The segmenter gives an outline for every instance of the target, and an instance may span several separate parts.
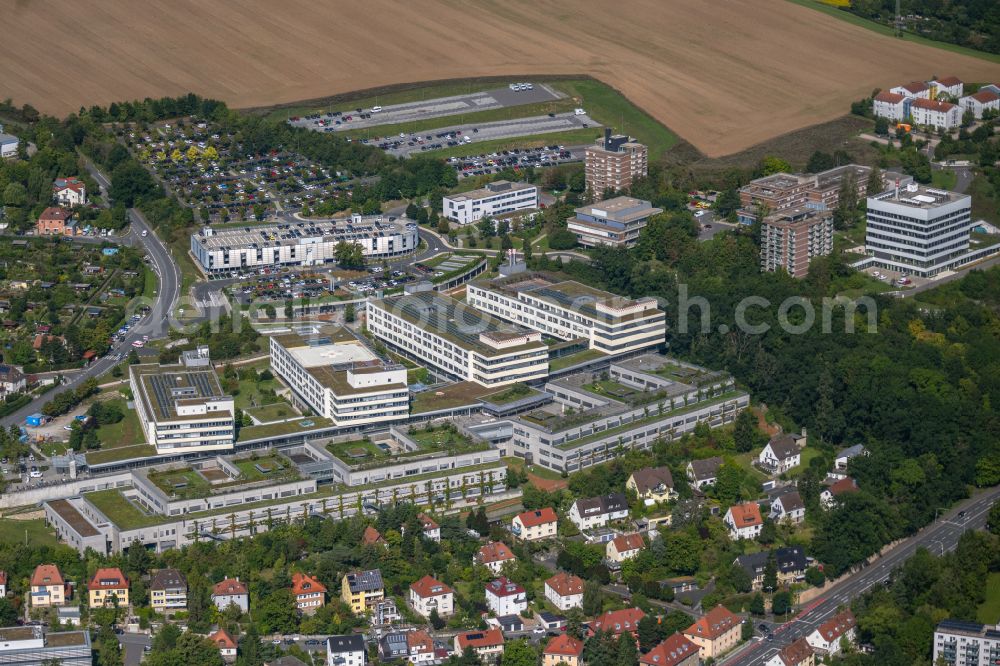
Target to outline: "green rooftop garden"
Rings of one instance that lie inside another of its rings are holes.
[[[240,429],[237,441],[243,442],[252,440],[306,432],[332,426],[332,421],[323,417],[306,417],[306,418],[254,426],[245,426]]]
[[[582,363],[598,359],[604,357],[604,353],[594,349],[588,349],[576,353],[556,358],[550,360],[550,371],[555,371],[560,370]]]
[[[125,446],[86,452],[86,458],[89,465],[96,465],[138,458],[150,457],[156,454],[155,446],[144,444]]]
[[[149,472],[147,479],[168,496],[190,499],[208,496],[211,492],[211,484],[195,470],[190,468],[173,470]]]
[[[499,392],[486,395],[481,398],[481,400],[500,405],[508,404],[530,397],[541,394],[540,392],[522,383],[517,383]]]
[[[359,462],[388,457],[389,453],[368,439],[358,439],[348,441],[331,443],[326,445],[327,450],[332,454],[348,463]]]

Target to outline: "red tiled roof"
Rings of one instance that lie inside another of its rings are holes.
[[[362,543],[365,545],[373,545],[384,542],[384,539],[377,529],[369,525],[365,528],[362,539]]]
[[[619,635],[625,632],[636,633],[640,620],[646,615],[640,608],[632,608],[615,611],[610,611],[598,617],[593,623],[591,627],[593,631],[601,630]]]
[[[539,510],[527,511],[517,515],[517,517],[526,528],[557,521],[558,519],[554,509],[547,507]]]
[[[1000,99],[1000,95],[998,95],[992,91],[986,90],[982,90],[969,96],[972,98],[983,104],[991,103]]]
[[[72,216],[71,212],[65,209],[58,207],[47,207],[39,217],[39,220],[64,221],[68,219]]]
[[[960,79],[954,76],[949,76],[947,77],[939,78],[934,81],[939,84],[950,87],[964,83]]]
[[[230,634],[223,629],[219,629],[219,630],[209,635],[209,639],[219,649],[236,649],[237,647],[236,641],[232,638]]]
[[[60,179],[56,179],[53,185],[53,190],[58,192],[64,189],[70,189],[79,192],[85,189],[84,183],[75,177],[69,177],[71,178]]]
[[[827,487],[831,494],[835,496],[846,493],[854,493],[859,491],[856,481],[853,478],[847,477],[836,482]]]
[[[632,533],[618,536],[613,539],[614,546],[619,553],[621,553],[633,550],[638,550],[644,548],[645,544],[640,534],[636,533]]]
[[[584,646],[582,642],[566,634],[562,634],[553,638],[544,649],[543,654],[549,655],[572,656],[578,658],[582,656]]]
[[[675,666],[694,655],[698,654],[698,647],[679,633],[674,633],[646,654],[640,657],[640,664],[651,666]]]
[[[119,568],[113,567],[111,568],[101,568],[97,570],[88,585],[88,590],[105,589],[128,589],[129,585],[128,579],[124,575]]]
[[[52,564],[43,564],[36,567],[31,578],[31,586],[64,585],[64,581],[57,566]]]
[[[905,89],[914,94],[927,90],[928,90],[928,86],[923,82],[916,81],[900,86],[900,87]]]
[[[213,596],[225,596],[244,595],[248,594],[248,589],[246,584],[236,579],[231,579],[227,578],[213,586]]]
[[[295,573],[292,577],[292,591],[295,596],[319,592],[324,594],[328,589],[314,577],[300,573]]]
[[[524,588],[505,577],[501,577],[486,584],[485,588],[487,593],[499,597],[513,596],[526,593]]]
[[[416,630],[406,634],[408,649],[411,655],[415,652],[432,652],[434,648],[433,640],[425,630]]]
[[[943,112],[947,112],[956,107],[956,105],[947,102],[918,98],[912,102],[912,107],[922,108],[935,111]]]
[[[484,564],[515,559],[515,556],[507,545],[501,542],[491,542],[481,547],[477,554],[477,559],[480,563]]]
[[[883,91],[874,97],[875,101],[886,102],[886,103],[897,104],[906,99],[904,95],[893,93],[889,91]]]
[[[0,571],[0,584],[6,585],[7,581],[7,573],[4,571]]]
[[[845,610],[819,626],[817,630],[822,638],[827,642],[832,642],[837,640],[849,630],[855,627],[856,621],[850,610]]]
[[[545,584],[554,590],[561,597],[583,594],[584,583],[583,579],[574,575],[564,572],[560,572],[549,578]]]
[[[421,523],[424,530],[431,530],[439,528],[439,525],[430,517],[424,513],[418,513],[417,518]]]
[[[410,589],[422,598],[444,595],[452,593],[452,589],[429,575],[425,575],[424,577],[410,585]]]
[[[748,502],[741,504],[733,505],[729,510],[732,516],[734,524],[738,528],[750,527],[763,524],[763,522],[758,504],[754,502]]]
[[[813,650],[805,638],[800,638],[795,641],[780,651],[779,655],[786,666],[798,666],[810,658],[813,654]]]
[[[718,605],[684,631],[685,635],[697,636],[714,640],[741,624],[739,618],[722,605]]]
[[[488,630],[477,630],[456,635],[457,644],[463,651],[465,647],[478,648],[486,648],[504,645],[504,638],[502,632],[498,629],[490,629]]]

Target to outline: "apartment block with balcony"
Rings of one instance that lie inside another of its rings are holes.
[[[350,572],[342,578],[341,600],[356,614],[364,613],[370,610],[384,598],[384,585],[380,569]]]
[[[629,299],[542,272],[528,272],[488,281],[467,284],[466,296],[468,304],[490,315],[562,340],[585,340],[589,348],[610,355],[624,354],[661,345],[665,337],[665,315],[653,298]]]
[[[585,179],[588,192],[596,199],[600,199],[607,190],[624,191],[629,189],[635,181],[646,176],[648,172],[648,147],[625,135],[612,135],[610,128],[606,128],[602,139],[585,149]]]
[[[765,217],[761,226],[761,242],[760,259],[762,272],[773,272],[784,269],[790,275],[797,278],[806,277],[811,261],[814,257],[829,255],[833,249],[833,212],[802,208],[796,208]]]
[[[987,625],[950,619],[946,619],[940,622],[935,629],[933,640],[933,663],[951,666],[992,666],[1000,662],[1000,625]]]
[[[449,297],[432,291],[391,297],[380,301],[369,301],[367,305],[367,327],[372,334],[400,353],[432,366],[436,372],[455,379],[475,382],[484,386],[496,386],[544,379],[548,373],[548,348],[542,341],[540,333],[508,325],[489,315]]]
[[[163,614],[186,610],[187,604],[187,582],[185,576],[179,571],[175,569],[161,569],[154,574],[149,585],[150,605],[154,611]]]
[[[765,216],[803,208],[822,210],[833,210],[838,205],[840,192],[845,181],[852,178],[859,197],[866,197],[871,168],[866,166],[847,164],[814,174],[797,174],[779,173],[755,179],[739,190],[741,204],[737,214],[740,223],[753,224],[762,210]]]

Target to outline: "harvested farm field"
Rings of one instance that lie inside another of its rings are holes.
[[[0,42],[0,95],[59,116],[94,103],[192,92],[225,100],[232,107],[261,107],[411,82],[503,76],[523,80],[532,75],[590,75],[610,85],[709,157],[737,152],[774,137],[844,115],[851,101],[900,82],[952,74],[970,82],[1000,79],[1000,66],[985,60],[887,37],[786,0],[721,1],[687,0],[521,0],[464,2],[460,0],[318,0],[232,0],[152,2],[141,0],[85,0],[81,2],[12,2],[5,8],[5,36]]]

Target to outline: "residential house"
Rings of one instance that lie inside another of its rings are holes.
[[[552,508],[547,507],[538,510],[527,511],[517,515],[512,520],[511,531],[516,537],[526,541],[531,541],[554,537],[557,535],[557,515]]]
[[[907,97],[903,95],[887,91],[882,91],[873,98],[873,112],[876,117],[884,117],[892,121],[901,122],[906,119],[908,110]]]
[[[366,612],[378,603],[384,599],[384,583],[379,569],[351,572],[344,575],[342,581],[341,598],[346,605],[350,607],[353,613],[358,614]]]
[[[432,611],[436,610],[439,617],[444,618],[454,614],[454,596],[451,588],[428,575],[424,577],[410,585],[409,594],[409,602],[412,609],[418,614],[426,618],[430,617]]]
[[[120,569],[113,567],[108,568],[98,568],[88,585],[90,608],[115,607],[129,607],[129,582]]]
[[[645,546],[644,542],[641,535],[637,533],[621,535],[609,541],[606,547],[606,557],[609,561],[619,563],[631,558],[636,557]]]
[[[838,654],[841,650],[841,641],[852,642],[855,636],[856,620],[850,610],[844,610],[822,624],[806,637],[808,644],[815,650],[823,654],[830,655]]]
[[[300,613],[312,615],[321,607],[325,605],[325,599],[326,587],[315,578],[306,574],[296,572],[292,576],[292,593],[295,598],[296,606]]]
[[[960,126],[964,110],[959,105],[941,101],[925,99],[914,99],[910,106],[911,118],[916,125],[928,126],[938,129],[950,129]]]
[[[371,609],[371,616],[370,620],[372,625],[378,627],[400,621],[402,617],[393,598],[389,597],[376,602]]]
[[[377,529],[369,525],[364,530],[362,538],[362,544],[366,546],[374,546],[379,545],[385,547],[389,546]]]
[[[1000,95],[995,92],[987,90],[982,90],[969,96],[963,97],[959,100],[959,104],[962,108],[963,112],[971,112],[976,119],[982,119],[984,113],[989,111],[1000,112]]]
[[[723,463],[723,459],[719,456],[700,460],[689,461],[686,471],[687,476],[692,486],[699,490],[715,484],[718,470]]]
[[[501,577],[486,584],[485,589],[486,606],[497,616],[519,614],[527,609],[527,602],[525,589],[521,586],[505,577]]]
[[[930,87],[931,99],[936,99],[944,97],[948,97],[957,99],[962,97],[964,93],[964,85],[962,81],[956,77],[952,76],[948,76],[935,79],[926,83]]]
[[[837,453],[834,462],[834,469],[838,472],[846,472],[850,460],[857,457],[869,454],[862,444],[857,444],[850,447],[843,449]]]
[[[207,637],[215,645],[223,659],[227,661],[235,660],[237,655],[237,643],[231,635],[224,629],[219,629]]]
[[[461,633],[455,636],[454,643],[456,654],[462,654],[466,647],[470,647],[480,660],[486,663],[496,663],[503,652],[504,640],[502,632],[498,629],[490,629],[486,630],[478,630]]]
[[[383,635],[378,641],[377,648],[380,662],[388,662],[398,660],[407,660],[409,656],[408,633],[404,632],[393,632]]]
[[[584,648],[583,642],[566,634],[560,634],[550,640],[542,652],[542,666],[556,666],[563,663],[569,666],[582,666],[582,656]]]
[[[786,646],[770,659],[766,662],[765,666],[815,666],[815,653],[805,638],[800,638]]]
[[[149,587],[150,605],[155,612],[162,613],[168,613],[186,610],[187,602],[187,584],[186,579],[182,573],[176,569],[162,569],[153,574]]]
[[[330,636],[327,640],[327,666],[365,666],[367,659],[367,651],[364,637],[358,633],[348,635],[338,635]]]
[[[441,540],[440,526],[434,520],[424,513],[418,513],[417,518],[421,523],[423,531],[425,537],[436,542],[440,542]]]
[[[7,593],[7,582],[8,580],[6,571],[0,570],[0,598],[6,597]]]
[[[86,187],[82,180],[76,177],[56,178],[53,185],[53,199],[61,205],[71,207],[85,205],[87,201]]]
[[[0,395],[25,391],[27,384],[26,377],[19,369],[14,366],[6,364],[0,364]]]
[[[911,99],[929,99],[930,95],[930,90],[925,82],[916,81],[892,88],[890,92],[904,96]]]
[[[237,606],[243,613],[249,612],[249,595],[247,585],[236,578],[233,579],[227,578],[213,586],[212,601],[218,610],[223,611],[233,605]]]
[[[853,478],[845,477],[828,486],[820,494],[820,502],[824,509],[829,509],[835,506],[839,498],[847,494],[855,493],[859,491],[856,481]]]
[[[724,522],[728,528],[730,537],[735,540],[756,538],[760,534],[763,524],[759,506],[755,501],[731,506],[727,511],[724,517]]]
[[[544,587],[545,597],[554,606],[558,609],[564,611],[574,608],[582,608],[583,602],[584,581],[580,577],[564,572],[559,572],[546,580]]]
[[[790,490],[781,494],[772,501],[769,516],[774,522],[785,522],[793,524],[799,524],[804,521],[805,509],[804,503],[798,491],[796,490]]]
[[[683,593],[700,589],[696,578],[692,576],[679,576],[660,581],[661,588],[670,588],[676,597]]]
[[[501,542],[490,542],[480,548],[474,556],[473,563],[485,566],[495,573],[500,573],[505,562],[512,561],[516,559],[510,548],[505,544]]]
[[[766,471],[772,474],[781,474],[785,473],[801,464],[801,450],[794,436],[785,434],[771,439],[764,447],[758,457],[758,465]]]
[[[698,646],[679,633],[674,633],[651,650],[646,654],[640,656],[639,663],[643,666],[698,666],[700,660]]]
[[[624,493],[616,492],[596,497],[578,499],[572,505],[569,512],[569,519],[581,530],[585,530],[606,525],[611,521],[625,519],[629,512],[627,499]]]
[[[808,565],[808,561],[801,546],[778,548],[772,551],[764,551],[740,556],[735,559],[734,564],[741,567],[748,575],[751,580],[754,592],[763,590],[765,573],[769,559],[773,554],[775,561],[776,581],[779,586],[787,586],[804,578]]]
[[[607,633],[611,633],[617,637],[629,632],[633,637],[637,637],[639,623],[646,614],[639,608],[629,608],[624,610],[609,611],[597,617],[588,627],[589,635],[594,635],[598,630]]]
[[[650,467],[640,469],[633,472],[626,482],[626,488],[635,492],[638,498],[648,505],[659,502],[666,502],[677,498],[677,493],[674,484],[670,467],[663,466],[654,468]]]
[[[74,216],[69,210],[57,207],[48,207],[40,214],[36,224],[36,233],[40,236],[71,236],[76,235],[76,224]]]
[[[36,567],[30,581],[31,588],[30,595],[32,608],[55,606],[63,606],[66,601],[66,584],[57,566],[52,564],[43,564]]]
[[[721,605],[718,605],[686,629],[683,633],[684,637],[698,646],[701,659],[716,659],[737,645],[741,636],[741,623],[740,618]]]
[[[406,634],[406,645],[408,657],[408,661],[412,664],[418,664],[436,661],[434,640],[425,630],[416,630]]]

